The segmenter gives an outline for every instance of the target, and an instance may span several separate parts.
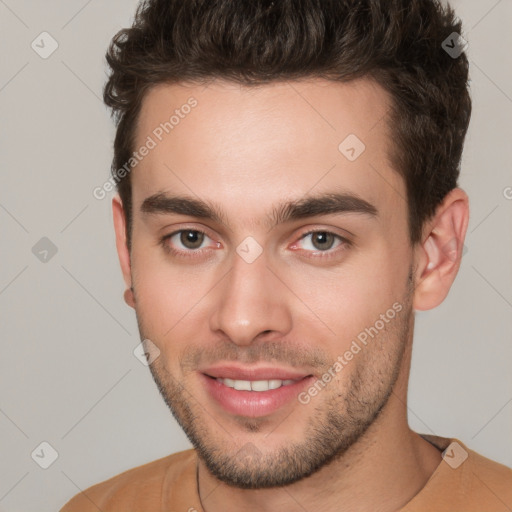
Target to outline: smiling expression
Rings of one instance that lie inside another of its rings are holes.
[[[346,83],[315,80],[247,87],[218,81],[208,85],[159,85],[144,98],[136,133],[136,147],[141,146],[160,124],[193,96],[198,105],[179,121],[132,171],[133,226],[131,256],[131,276],[141,339],[149,339],[160,352],[150,367],[160,392],[211,472],[221,480],[240,487],[268,487],[293,482],[319,469],[354,444],[384,410],[402,367],[404,349],[411,338],[413,253],[408,236],[406,192],[402,178],[391,167],[387,157],[391,139],[387,123],[388,95],[369,79]],[[369,329],[397,302],[402,309],[340,368],[334,365],[364,330]],[[330,378],[305,405],[296,398],[316,384],[330,368]]]

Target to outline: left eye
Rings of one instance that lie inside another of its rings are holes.
[[[301,242],[310,238],[310,241],[305,243],[305,249],[309,250],[325,252],[336,247],[343,244],[345,241],[342,237],[333,233],[326,231],[314,231],[304,234],[300,239]],[[338,245],[334,246],[335,240],[338,240]]]

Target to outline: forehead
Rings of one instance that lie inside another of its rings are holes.
[[[386,117],[390,103],[389,96],[379,85],[367,79],[343,83],[317,79],[278,82],[257,86],[245,86],[223,81],[215,81],[207,85],[187,84],[158,85],[149,91],[143,100],[136,130],[135,150],[146,145],[151,148],[132,172],[133,193],[135,209],[150,195],[163,191],[205,197],[219,203],[243,205],[247,215],[257,215],[260,208],[274,203],[277,198],[298,198],[311,192],[344,191],[356,193],[370,202],[397,202],[397,194],[405,198],[402,180],[389,164],[387,151],[392,143]]]
[[[374,81],[368,79],[346,82],[337,82],[320,79],[309,79],[296,81],[274,82],[265,85],[247,86],[221,80],[214,81],[207,85],[181,84],[159,84],[148,91],[143,99],[136,132],[138,139],[155,131],[160,124],[171,123],[169,133],[176,142],[190,141],[190,132],[187,127],[193,128],[195,137],[223,142],[223,149],[229,142],[239,142],[239,150],[249,146],[249,135],[258,135],[257,142],[265,143],[268,150],[272,140],[277,146],[286,139],[290,147],[310,142],[308,150],[322,142],[329,145],[335,143],[349,133],[357,134],[364,142],[372,143],[374,135],[381,136],[387,127],[384,118],[389,108],[390,98],[386,91]],[[380,129],[373,133],[378,123]],[[274,138],[279,133],[279,139]]]

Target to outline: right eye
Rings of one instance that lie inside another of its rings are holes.
[[[206,233],[200,230],[194,229],[181,229],[164,236],[161,240],[161,244],[166,252],[179,256],[188,257],[196,257],[205,251],[201,247],[205,239],[210,239]],[[220,247],[220,242],[214,242],[216,248]]]

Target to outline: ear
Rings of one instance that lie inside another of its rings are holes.
[[[134,308],[135,306],[135,300],[133,292],[131,274],[131,268],[130,253],[127,246],[126,239],[126,219],[122,201],[117,193],[112,200],[113,219],[116,238],[116,246],[119,260],[124,280],[127,288],[124,294],[124,299],[127,304]]]
[[[415,288],[413,308],[417,310],[428,310],[437,307],[446,297],[457,274],[461,262],[463,246],[469,219],[469,200],[467,195],[461,188],[455,188],[448,194],[436,210],[432,219],[425,224],[422,237],[422,242],[415,247],[415,260],[417,264],[415,272]]]

